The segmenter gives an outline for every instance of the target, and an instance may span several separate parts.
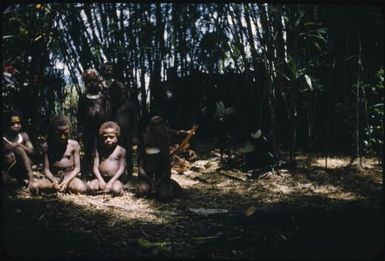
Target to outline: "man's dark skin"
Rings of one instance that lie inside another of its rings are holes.
[[[170,201],[181,193],[182,189],[178,183],[171,179],[171,163],[169,146],[172,136],[184,136],[188,133],[184,131],[176,131],[168,128],[163,119],[159,115],[152,118],[143,135],[143,142],[138,154],[138,175],[140,180],[137,185],[136,195],[140,197],[149,195],[153,195],[158,199],[162,201]]]
[[[34,149],[27,133],[25,132],[21,132],[21,122],[20,115],[15,112],[6,112],[4,115],[4,130],[2,142],[3,152],[3,181],[5,184],[10,183],[26,184],[24,180],[27,180],[28,187],[31,187],[34,181],[31,163],[31,157],[35,155]]]
[[[133,169],[133,161],[132,157],[133,151],[137,146],[139,142],[137,135],[137,109],[134,103],[130,101],[125,91],[127,87],[122,83],[114,78],[114,73],[113,64],[109,62],[105,62],[100,69],[102,78],[102,82],[103,92],[107,98],[107,106],[109,113],[109,120],[117,122],[121,130],[121,136],[118,143],[126,150],[127,174],[127,178],[131,180]]]
[[[137,137],[137,110],[135,105],[125,95],[123,90],[124,86],[121,82],[116,81],[111,84],[109,88],[111,107],[111,120],[115,121],[119,125],[121,132],[119,143],[126,151],[126,155],[127,169],[128,178],[132,178],[133,166],[133,158],[132,160],[133,149],[138,145],[139,141]]]
[[[102,78],[101,85],[102,83],[102,92],[106,94],[107,95],[109,95],[109,88],[114,81],[116,81],[113,77],[113,64],[108,62],[105,62],[101,67],[100,71]]]
[[[92,167],[93,152],[95,152],[99,126],[107,120],[106,96],[102,92],[100,80],[95,70],[87,70],[84,74],[83,79],[85,84],[86,92],[79,98],[78,107],[78,134],[82,139],[84,147],[84,165],[82,169],[87,172],[90,172]]]

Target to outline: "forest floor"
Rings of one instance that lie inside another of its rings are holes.
[[[213,152],[200,157],[183,171],[174,169],[172,176],[184,189],[183,195],[169,203],[161,203],[153,199],[136,198],[131,185],[127,185],[123,196],[118,197],[102,194],[92,196],[55,193],[50,195],[32,196],[24,189],[3,192],[2,231],[2,257],[8,259],[33,258],[39,259],[63,259],[164,258],[276,259],[281,258],[306,259],[310,258],[333,259],[344,258],[375,259],[384,257],[383,174],[380,166],[375,159],[363,159],[363,169],[346,157],[329,157],[326,169],[325,158],[315,155],[310,159],[304,156],[297,158],[298,164],[295,169],[280,169],[253,176],[239,170],[220,167],[218,153]]]

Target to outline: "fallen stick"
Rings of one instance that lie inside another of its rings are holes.
[[[173,155],[178,153],[182,151],[186,148],[189,141],[195,133],[198,127],[198,125],[193,125],[193,127],[189,130],[187,135],[183,141],[174,149],[170,151],[170,155]]]
[[[112,207],[122,209],[128,211],[137,211],[141,212],[150,213],[152,214],[153,212],[142,210],[135,209],[129,208],[119,205],[108,203],[98,202],[92,201],[88,201],[88,203],[92,204],[92,205],[108,207]]]
[[[214,235],[214,236],[198,237],[192,237],[193,240],[208,240],[215,239],[224,238],[220,235]]]
[[[188,174],[187,175],[187,171],[183,176],[188,178],[188,179],[201,182],[207,184],[209,184],[209,182],[205,179],[201,177],[199,177],[199,174],[195,172],[191,172]]]
[[[223,176],[225,176],[231,179],[239,181],[246,182],[248,180],[247,176],[242,177],[240,176],[235,176],[235,173],[226,173],[219,171],[221,172],[216,172],[219,174]]]
[[[143,213],[152,214],[156,216],[160,216],[161,213],[153,212],[154,211],[149,211],[145,210],[128,208],[123,206],[109,203],[98,202],[92,201],[88,201],[88,203],[89,203],[96,206],[100,206],[116,208],[122,209],[126,211],[135,212],[139,212]],[[162,211],[162,213],[167,214],[175,214],[175,213],[168,211]]]
[[[200,177],[194,176],[196,177],[187,177],[192,180],[201,182],[206,184],[210,184],[209,183],[206,179]]]

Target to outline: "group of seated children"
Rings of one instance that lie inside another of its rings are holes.
[[[47,132],[46,141],[42,146],[44,154],[44,162],[43,162],[45,178],[39,179],[32,176],[31,157],[35,155],[33,146],[26,132],[21,132],[21,124],[20,115],[14,112],[4,114],[3,156],[3,184],[15,183],[27,185],[32,194],[43,192],[57,191],[62,192],[68,191],[81,194],[92,194],[101,190],[116,196],[123,194],[123,184],[119,180],[125,172],[126,166],[126,150],[118,144],[120,129],[117,123],[110,121],[104,122],[99,129],[99,138],[93,161],[93,173],[96,179],[86,182],[79,178],[81,174],[80,161],[80,146],[77,141],[69,138],[71,123],[67,116],[58,115],[51,118]],[[176,131],[168,128],[161,116],[155,116],[151,120],[143,135],[143,140],[138,150],[138,183],[136,187],[136,195],[140,197],[149,196],[154,196],[160,200],[167,201],[172,199],[180,194],[182,190],[178,183],[171,179],[171,166],[169,146],[172,135],[185,135],[187,131]]]

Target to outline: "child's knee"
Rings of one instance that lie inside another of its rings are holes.
[[[22,157],[26,154],[24,150],[21,146],[16,146],[14,149],[14,153],[16,157]]]
[[[53,192],[55,191],[53,187],[53,183],[49,182],[51,181],[46,180],[42,179],[44,180],[36,180],[32,182],[29,186],[29,189],[32,195],[36,195],[40,193],[40,192],[44,193],[48,193]]]
[[[77,192],[80,194],[87,194],[89,190],[88,186],[86,184],[82,184],[77,187]]]
[[[94,181],[89,182],[88,187],[91,192],[95,192],[95,191],[99,190],[99,182],[96,180],[92,180]]]
[[[138,183],[136,187],[136,195],[139,197],[143,197],[147,195],[150,191],[150,184],[146,183],[148,182],[142,181]]]
[[[75,183],[77,184],[72,185],[70,189],[72,192],[80,194],[87,194],[89,190],[89,187],[83,182],[79,180],[79,181]]]
[[[36,182],[32,182],[29,186],[29,190],[32,195],[36,195],[39,194],[40,187],[38,182],[34,181]]]
[[[9,174],[5,172],[6,173],[2,173],[2,178],[3,184],[11,184],[15,182],[16,182],[16,180],[12,178]]]
[[[172,183],[170,182],[166,182],[159,184],[159,186],[157,196],[160,201],[168,201],[172,200],[175,196],[175,189]]]
[[[172,179],[170,181],[174,189],[174,192],[176,197],[180,196],[183,192],[183,190],[179,183]]]
[[[115,182],[114,182],[112,187],[111,190],[111,194],[114,196],[118,196],[123,194],[123,186],[121,182],[117,181]]]
[[[110,193],[114,196],[119,196],[123,194],[123,188],[121,187],[113,187],[110,192],[112,192]]]

